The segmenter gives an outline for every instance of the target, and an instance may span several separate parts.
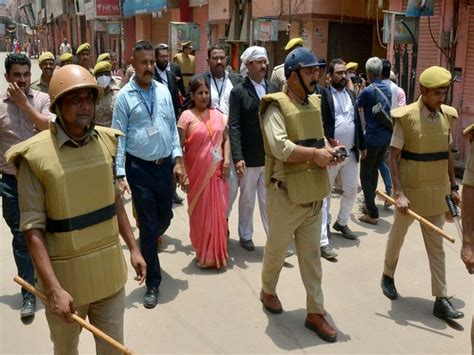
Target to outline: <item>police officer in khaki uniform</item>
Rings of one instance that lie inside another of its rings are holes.
[[[470,147],[469,155],[464,173],[462,195],[462,214],[463,240],[461,252],[461,258],[470,274],[474,274],[474,123],[464,130],[464,136],[469,141]],[[471,326],[471,348],[474,349],[474,316],[473,314]]]
[[[92,59],[91,46],[88,42],[81,44],[78,48],[76,52],[76,55],[78,59],[78,64],[88,70],[91,74],[93,73],[92,64]]]
[[[288,88],[287,93],[276,93],[264,96],[261,101],[260,111],[265,153],[265,177],[267,188],[267,197],[266,204],[269,224],[269,228],[263,260],[261,302],[270,313],[281,313],[283,309],[277,296],[276,287],[285,258],[287,249],[294,236],[302,278],[307,294],[307,314],[305,326],[314,331],[323,339],[333,343],[337,338],[336,330],[326,321],[321,283],[322,274],[320,252],[321,207],[322,201],[329,193],[329,181],[327,167],[341,160],[332,156],[339,147],[332,148],[325,142],[321,116],[319,96],[312,95],[317,81],[320,64],[315,55],[308,48],[300,47],[289,53],[285,60],[285,72]]]
[[[123,342],[124,287],[127,277],[126,267],[118,234],[121,234],[130,251],[132,264],[137,274],[136,280],[143,282],[146,275],[146,265],[136,244],[118,188],[114,186],[114,163],[117,147],[117,137],[123,133],[113,129],[94,126],[94,108],[103,91],[88,71],[78,65],[69,65],[56,71],[50,83],[51,110],[57,117],[55,123],[50,125],[50,129],[12,147],[7,153],[8,160],[18,166],[19,201],[21,214],[20,225],[26,236],[29,248],[37,273],[40,288],[48,297],[46,312],[55,354],[78,354],[80,326],[72,322],[72,314],[76,312],[117,340]],[[97,354],[117,354],[116,350],[100,339],[95,338]]]
[[[419,79],[421,95],[418,101],[406,106],[391,110],[394,126],[390,147],[389,165],[393,183],[393,190],[397,208],[394,212],[394,221],[388,237],[385,256],[384,269],[381,285],[384,294],[391,300],[398,299],[394,281],[394,275],[405,236],[414,218],[408,214],[407,209],[412,210],[440,228],[442,228],[447,207],[445,196],[450,193],[455,201],[460,201],[454,173],[454,165],[450,147],[450,132],[454,121],[458,116],[456,109],[443,104],[452,79],[450,72],[441,67],[433,66],[422,72]],[[455,309],[447,297],[445,258],[443,247],[443,238],[422,224],[421,229],[428,256],[431,275],[432,295],[436,297],[433,313],[438,318],[458,319],[464,317],[463,313]]]
[[[101,126],[110,127],[112,122],[113,104],[114,106],[115,99],[120,89],[120,87],[115,81],[111,74],[111,64],[107,61],[102,61],[97,63],[94,69],[94,75],[98,84],[104,89],[104,95],[96,105],[95,122],[96,124]]]
[[[193,49],[192,44],[191,46],[191,41],[186,41],[188,42],[181,43],[182,48],[182,52],[175,55],[173,59],[173,63],[178,63],[183,77],[183,81],[185,89],[188,90],[190,79],[195,73],[195,56],[191,54]]]
[[[50,81],[55,69],[56,65],[56,60],[54,55],[50,52],[46,52],[39,56],[39,66],[42,72],[40,79],[31,84],[32,89],[41,91],[48,94],[49,89],[49,85]]]
[[[271,77],[271,82],[273,82],[278,87],[279,91],[283,91],[283,86],[286,82],[286,80],[284,68],[284,63],[281,64],[276,66],[273,69]],[[289,40],[284,49],[287,54],[297,47],[300,47],[304,45],[303,39],[301,38],[294,38]]]
[[[73,64],[73,55],[70,53],[65,53],[60,56],[60,66],[62,67],[66,65]]]
[[[464,135],[470,145],[470,150],[463,178],[462,205],[463,216],[462,220],[463,226],[463,243],[461,253],[461,258],[465,264],[467,269],[470,274],[474,274],[474,123],[464,130]]]

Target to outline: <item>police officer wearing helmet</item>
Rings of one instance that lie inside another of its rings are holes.
[[[285,259],[287,249],[294,236],[303,281],[307,294],[307,314],[305,326],[314,331],[323,339],[329,342],[335,342],[337,337],[336,330],[326,321],[321,284],[322,273],[320,255],[321,208],[323,199],[329,194],[329,183],[327,167],[344,159],[335,154],[341,147],[332,148],[325,142],[320,107],[320,97],[313,95],[319,72],[319,61],[312,51],[301,46],[289,53],[285,60],[285,73],[288,88],[287,93],[274,93],[263,97],[260,106],[261,124],[264,138],[265,160],[265,179],[267,187],[267,198],[266,202],[269,224],[269,231],[263,259],[261,299],[265,308],[272,313],[281,313],[283,309],[276,292],[277,281]]]
[[[394,212],[394,220],[388,237],[381,285],[384,295],[393,300],[397,299],[397,292],[394,281],[394,276],[400,253],[407,230],[414,220],[408,213],[409,208],[441,229],[443,225],[445,214],[448,210],[445,200],[446,195],[451,194],[455,202],[460,202],[454,171],[454,163],[451,151],[451,129],[458,114],[455,108],[443,104],[452,79],[450,72],[441,67],[433,66],[423,71],[419,77],[421,97],[417,101],[409,105],[394,109],[390,112],[394,122],[393,133],[390,144],[389,163],[397,209]],[[442,238],[429,228],[421,225],[421,231],[428,256],[431,275],[431,284],[432,294],[435,298],[433,313],[436,317],[446,319],[456,319],[464,317],[463,313],[455,309],[447,297],[445,258]]]
[[[115,129],[94,127],[94,107],[104,92],[87,70],[77,65],[69,65],[55,71],[50,83],[51,111],[57,115],[56,121],[50,125],[50,129],[12,147],[7,153],[7,158],[18,167],[19,200],[21,215],[20,227],[24,231],[37,273],[40,288],[47,296],[46,314],[55,354],[78,354],[80,326],[72,322],[72,314],[76,312],[117,340],[123,342],[124,287],[127,277],[126,267],[118,235],[120,233],[130,250],[132,265],[136,272],[138,281],[143,282],[146,275],[146,266],[134,238],[120,194],[120,189],[114,186],[114,164],[117,147],[117,137],[123,134]],[[96,338],[96,353],[115,353],[108,343]]]

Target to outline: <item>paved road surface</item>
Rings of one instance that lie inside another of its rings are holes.
[[[296,256],[290,257],[280,277],[278,292],[285,311],[279,315],[272,315],[264,311],[259,300],[261,263],[265,238],[257,212],[255,216],[255,252],[245,252],[237,242],[237,212],[235,207],[230,220],[229,265],[226,271],[199,270],[193,261],[194,253],[190,244],[186,206],[176,206],[171,227],[164,238],[166,249],[160,255],[163,277],[158,306],[152,310],[144,309],[141,302],[145,289],[136,285],[131,272],[126,288],[125,336],[127,345],[138,354],[173,353],[280,353],[289,351],[297,353],[418,354],[470,354],[470,331],[473,297],[472,282],[459,259],[460,242],[445,244],[448,274],[448,288],[453,304],[465,313],[466,317],[458,322],[449,324],[432,316],[433,300],[431,296],[428,262],[417,222],[411,227],[402,252],[396,277],[400,298],[396,301],[389,301],[381,292],[379,285],[387,236],[392,220],[392,211],[382,211],[380,224],[376,227],[360,224],[356,218],[355,208],[350,225],[360,236],[359,241],[348,241],[334,234],[331,240],[339,255],[337,262],[323,261],[324,276],[323,285],[328,319],[338,328],[338,343],[327,344],[304,327],[305,309],[305,293],[300,277]],[[22,325],[19,315],[21,299],[18,287],[11,281],[16,272],[11,251],[11,238],[4,220],[0,218],[0,354],[52,354],[52,348],[41,302],[34,323]],[[93,340],[86,330],[82,332],[80,344],[80,354],[95,354]],[[452,236],[456,233],[454,225],[450,224],[445,228]],[[38,77],[37,61],[33,59],[33,76]],[[339,203],[335,201],[331,205],[333,216]],[[5,92],[5,81],[0,82],[0,92]],[[5,53],[0,53],[0,62],[4,63]],[[130,213],[130,202],[126,206]]]

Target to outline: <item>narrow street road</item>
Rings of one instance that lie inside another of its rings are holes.
[[[356,206],[349,225],[361,237],[356,241],[345,240],[334,232],[330,241],[339,255],[336,263],[323,260],[323,287],[328,320],[338,328],[338,343],[327,344],[304,327],[305,309],[305,292],[301,280],[296,256],[289,257],[282,271],[277,292],[285,310],[280,316],[265,312],[259,300],[261,264],[265,237],[258,212],[255,213],[255,252],[247,252],[239,246],[237,234],[237,204],[230,219],[229,263],[226,271],[200,270],[193,261],[194,253],[190,242],[186,205],[175,206],[173,223],[164,237],[165,250],[160,254],[163,276],[158,305],[154,310],[146,310],[141,303],[145,288],[137,286],[129,266],[129,280],[126,286],[125,337],[127,346],[137,354],[176,353],[281,353],[290,351],[295,353],[346,354],[470,354],[470,333],[473,299],[472,277],[468,275],[459,257],[461,244],[453,224],[447,224],[445,230],[456,238],[456,244],[445,243],[448,289],[453,304],[465,313],[465,318],[449,324],[432,315],[433,300],[431,290],[428,262],[418,223],[413,223],[404,245],[395,279],[400,296],[397,301],[391,301],[382,294],[380,286],[386,240],[393,219],[392,211],[384,211],[380,199],[381,219],[377,227],[357,222]],[[11,249],[11,235],[3,219],[0,219],[0,354],[52,354],[52,347],[43,307],[39,301],[35,320],[29,325],[23,325],[18,314],[21,303],[20,289],[12,280],[16,272]],[[80,345],[80,354],[95,354],[93,338],[87,331],[82,331]],[[33,79],[39,77],[38,60],[32,60]],[[331,208],[334,216],[340,200],[335,195]],[[0,87],[2,96],[6,88],[6,80],[1,80]],[[3,74],[5,53],[0,53],[0,60]],[[130,199],[127,195],[127,209],[131,218]],[[124,246],[127,262],[128,253]]]

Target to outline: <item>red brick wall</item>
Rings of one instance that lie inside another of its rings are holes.
[[[192,7],[192,22],[199,24],[200,28],[200,49],[196,51],[195,66],[195,73],[199,73],[204,72],[208,70],[207,58],[208,40],[207,28],[208,24],[208,6]]]

